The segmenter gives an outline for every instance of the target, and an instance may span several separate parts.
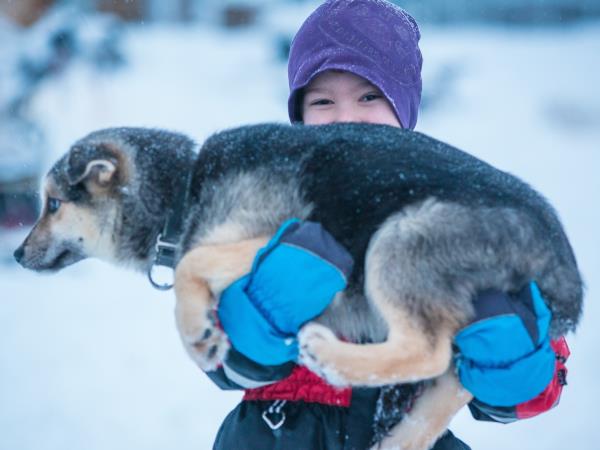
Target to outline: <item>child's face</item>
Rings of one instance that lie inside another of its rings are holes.
[[[326,71],[315,77],[305,89],[302,107],[304,125],[317,125],[341,122],[356,122],[393,125],[397,127],[401,126],[390,104],[380,90],[363,78],[349,72],[335,71]]]

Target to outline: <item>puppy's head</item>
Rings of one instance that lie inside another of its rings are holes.
[[[16,260],[25,267],[37,271],[56,271],[88,257],[98,257],[102,259],[113,260],[115,256],[115,243],[113,237],[113,232],[119,210],[120,192],[129,178],[127,158],[119,143],[109,139],[85,138],[74,145],[51,169],[45,179],[42,196],[44,205],[40,217],[30,233],[23,243],[14,253]]]

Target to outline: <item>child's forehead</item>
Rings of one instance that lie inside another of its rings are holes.
[[[338,70],[327,70],[315,76],[309,83],[306,88],[306,91],[322,89],[341,85],[339,84],[352,88],[375,87],[373,84],[366,79],[360,76],[350,72]]]

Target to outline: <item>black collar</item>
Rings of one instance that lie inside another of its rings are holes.
[[[188,202],[193,174],[193,165],[187,173],[186,177],[182,177],[173,202],[167,214],[162,232],[157,236],[155,246],[155,255],[154,260],[148,271],[148,277],[150,282],[156,289],[163,290],[170,290],[173,286],[173,271],[175,267],[175,259],[178,246],[183,233],[184,217],[184,212]],[[165,268],[170,269],[170,274],[171,280],[167,282],[157,282],[156,277],[163,278],[163,273]],[[157,274],[158,270],[161,270],[161,275]]]

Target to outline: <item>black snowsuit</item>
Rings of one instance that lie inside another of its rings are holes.
[[[374,419],[377,402],[381,393],[380,388],[353,388],[349,406],[320,403],[316,401],[249,400],[242,401],[226,418],[220,428],[213,446],[213,450],[351,450],[364,450],[370,448],[374,433]],[[263,381],[281,379],[294,370],[294,363],[275,367],[267,367],[258,365],[232,349],[225,364],[226,368],[222,367],[215,371],[207,374],[222,389],[243,389],[249,385],[256,386]],[[441,437],[433,448],[435,450],[469,450],[470,448],[449,431]],[[245,381],[246,386],[237,383]]]

